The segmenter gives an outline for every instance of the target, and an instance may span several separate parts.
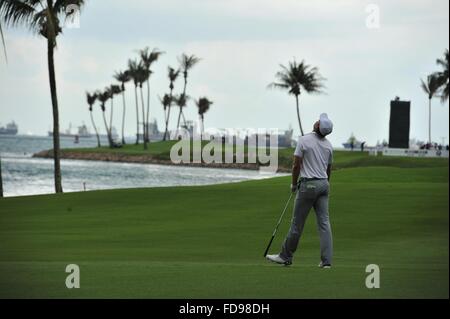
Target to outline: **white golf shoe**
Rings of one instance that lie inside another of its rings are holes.
[[[287,261],[282,258],[277,254],[275,255],[267,255],[266,258],[268,260],[275,263],[280,264],[287,266],[292,264],[292,262],[291,261]]]
[[[319,268],[326,269],[330,269],[331,267],[331,265],[329,264],[325,264],[321,261],[318,266]]]

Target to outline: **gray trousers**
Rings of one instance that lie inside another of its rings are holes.
[[[297,248],[306,220],[311,208],[315,209],[318,229],[320,238],[321,260],[324,264],[331,264],[333,252],[332,241],[332,235],[328,208],[329,182],[326,180],[314,180],[310,181],[302,181],[297,192],[291,226],[282,247],[280,257],[288,261],[292,261],[293,255]]]

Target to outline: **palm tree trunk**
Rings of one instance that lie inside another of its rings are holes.
[[[8,58],[7,53],[5,40],[1,24],[0,22],[0,36],[2,44],[4,56],[5,56],[5,62],[8,63]]]
[[[428,138],[430,146],[431,144],[431,103],[432,99],[430,97],[429,102],[429,124],[428,133],[429,137]]]
[[[3,188],[2,173],[1,159],[1,155],[0,158],[0,198],[3,198]]]
[[[169,132],[168,131],[168,127],[170,119],[170,113],[172,101],[173,95],[173,89],[171,84],[170,95],[170,103],[168,107],[168,113],[166,121],[166,127],[163,139],[165,141]],[[170,140],[170,135],[169,138]]]
[[[54,177],[55,189],[56,193],[63,193],[61,178],[60,157],[60,150],[59,127],[59,116],[57,96],[56,81],[55,75],[54,56],[54,43],[53,38],[49,36],[47,40],[48,50],[48,60],[49,78],[51,95],[53,118],[53,144],[54,166]]]
[[[297,116],[300,129],[301,135],[302,137],[304,134],[303,129],[302,127],[300,115],[299,108],[299,100],[298,95],[294,96],[296,97],[296,104]]]
[[[137,87],[135,84],[135,93],[136,111],[137,128],[136,135],[136,141],[135,143],[136,145],[139,144],[139,111],[138,100]]]
[[[123,101],[123,106],[122,123],[122,144],[126,144],[125,142],[124,133],[125,123],[126,107],[125,92],[123,89],[122,93]]]
[[[149,141],[150,143],[149,134],[149,130],[148,126],[149,120],[149,116],[150,98],[150,87],[149,80],[147,80],[147,102],[146,119],[146,128],[145,135],[147,144]]]
[[[168,107],[167,115],[165,121],[165,131],[163,139],[163,141],[165,141],[167,137],[168,133],[168,128],[170,116],[171,106],[170,104]]]
[[[147,142],[145,134],[146,134],[146,130],[145,115],[145,109],[143,93],[142,86],[140,86],[141,104],[142,108],[142,112],[143,128],[143,136],[144,148],[146,151],[147,147]]]
[[[178,133],[180,125],[180,123],[182,112],[182,108],[180,105],[180,109],[178,117],[177,126],[175,137],[177,140],[178,138]]]
[[[101,147],[100,139],[98,131],[94,121],[92,111],[90,111],[90,114],[91,120],[94,130],[95,131],[98,145],[98,147]]]
[[[113,100],[113,95],[111,95],[111,103],[110,118],[110,122],[109,126],[111,135],[111,141],[112,139],[112,132],[113,116],[113,105],[114,107]]]
[[[183,96],[185,97],[186,105],[187,105],[186,91],[187,87],[187,72],[186,75],[184,77],[184,81]],[[186,125],[186,120],[184,115],[183,110],[184,109],[180,108],[181,114],[183,118],[183,123],[185,127]]]
[[[184,82],[183,95],[186,96],[187,81],[187,73],[184,77]]]
[[[182,109],[181,108],[181,113],[183,120],[183,124],[186,128],[186,121],[184,113]]]
[[[200,137],[201,142],[203,140],[204,126],[204,116],[202,113],[201,118],[201,126],[202,124],[201,131],[201,137],[200,135],[201,139]]]
[[[108,127],[108,126],[106,118],[105,113],[106,112],[102,111],[103,118],[105,127],[107,134],[108,141],[110,149],[111,147],[112,149],[112,144],[111,133]]]

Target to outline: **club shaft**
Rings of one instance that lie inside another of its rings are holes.
[[[291,193],[285,205],[281,215],[275,228],[273,232],[272,236],[264,253],[264,257],[266,256],[269,250],[274,238],[285,213],[288,206],[292,197],[292,194],[294,193]]]

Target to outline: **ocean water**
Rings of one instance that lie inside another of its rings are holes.
[[[70,160],[61,160],[63,190],[67,192],[86,191],[92,190],[124,188],[159,187],[189,185],[205,185],[243,181],[273,177],[275,175],[250,170],[183,167],[148,164],[135,164],[94,161]],[[3,187],[5,196],[18,196],[54,193],[53,168],[53,159],[32,158],[33,154],[39,151],[52,148],[52,137],[24,136],[0,136],[0,153],[2,162]],[[73,138],[61,138],[61,148],[80,147],[96,147],[96,138],[80,139],[80,144],[73,144]]]

